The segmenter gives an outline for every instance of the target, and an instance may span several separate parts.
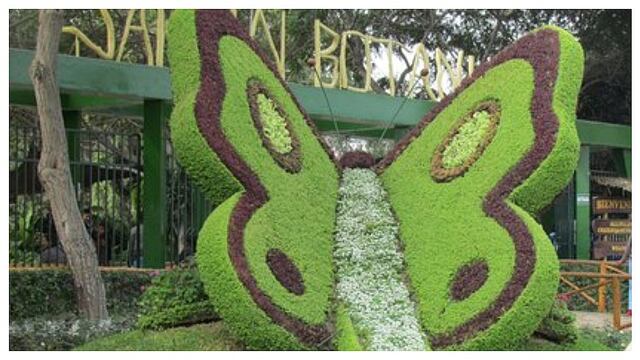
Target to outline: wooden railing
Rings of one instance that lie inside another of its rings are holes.
[[[601,260],[584,260],[565,259],[560,260],[561,264],[574,265],[587,265],[598,270],[592,272],[574,271],[561,271],[560,282],[568,286],[573,290],[559,294],[558,297],[568,298],[574,295],[579,295],[589,303],[597,307],[599,312],[603,313],[607,311],[607,300],[606,298],[607,286],[611,286],[612,296],[613,327],[618,330],[631,327],[631,322],[622,325],[621,318],[622,308],[621,281],[631,281],[631,275],[620,269],[618,263]],[[570,278],[588,278],[598,280],[595,283],[582,287],[568,279]],[[597,288],[597,300],[591,296],[586,292]]]

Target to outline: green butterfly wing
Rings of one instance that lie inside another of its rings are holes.
[[[400,224],[400,235],[404,248],[408,275],[418,303],[418,311],[423,328],[434,348],[500,349],[513,346],[530,335],[550,308],[557,289],[559,265],[551,242],[533,216],[554,198],[571,179],[579,155],[579,142],[574,124],[576,104],[583,68],[583,54],[580,45],[570,34],[558,28],[546,27],[525,36],[476,70],[453,95],[443,100],[379,165],[378,170]]]
[[[276,72],[230,12],[223,10],[178,10],[171,16],[169,27],[169,50],[176,106],[171,120],[172,139],[182,163],[193,177],[214,195],[225,200],[208,218],[198,238],[197,261],[207,292],[226,324],[250,349],[293,349],[325,343],[330,335],[329,326],[330,303],[334,282],[332,259],[333,232],[338,183],[338,169],[311,123]]]

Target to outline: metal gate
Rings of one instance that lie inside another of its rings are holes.
[[[167,243],[165,249],[165,258],[167,263],[173,265],[192,261],[196,250],[197,237],[202,226],[214,207],[177,161],[170,146],[167,155],[167,204],[168,210]]]
[[[79,208],[86,226],[94,241],[100,266],[140,266],[142,206],[141,195],[142,182],[141,165],[141,140],[139,134],[91,131],[83,129],[67,129],[69,148],[70,166]],[[9,152],[10,171],[9,212],[10,218],[9,249],[11,266],[35,266],[64,265],[67,260],[58,239],[47,198],[38,179],[37,168],[41,146],[38,126],[11,126]]]

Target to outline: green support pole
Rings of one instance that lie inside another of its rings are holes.
[[[144,226],[143,249],[143,266],[147,268],[164,268],[165,262],[165,255],[167,220],[166,202],[167,190],[165,165],[166,167],[165,134],[166,110],[162,102],[158,100],[144,100],[144,109],[143,150],[143,164],[144,168],[143,183],[143,222]]]
[[[578,166],[576,173],[576,257],[579,259],[590,259],[591,255],[591,239],[590,190],[590,151],[589,146],[582,146],[580,150],[580,156]]]
[[[624,166],[626,175],[630,180],[632,177],[632,166],[631,155],[632,153],[630,149],[624,149],[622,152],[623,157],[624,161]]]
[[[80,146],[77,131],[81,126],[81,111],[63,111],[63,118],[66,131],[68,147],[68,153],[70,164],[70,168],[74,189],[77,189],[78,183],[82,180],[81,167],[79,166],[80,156]]]

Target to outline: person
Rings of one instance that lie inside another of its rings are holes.
[[[559,247],[556,231],[549,233],[549,237],[551,241],[556,252],[557,254]]]

